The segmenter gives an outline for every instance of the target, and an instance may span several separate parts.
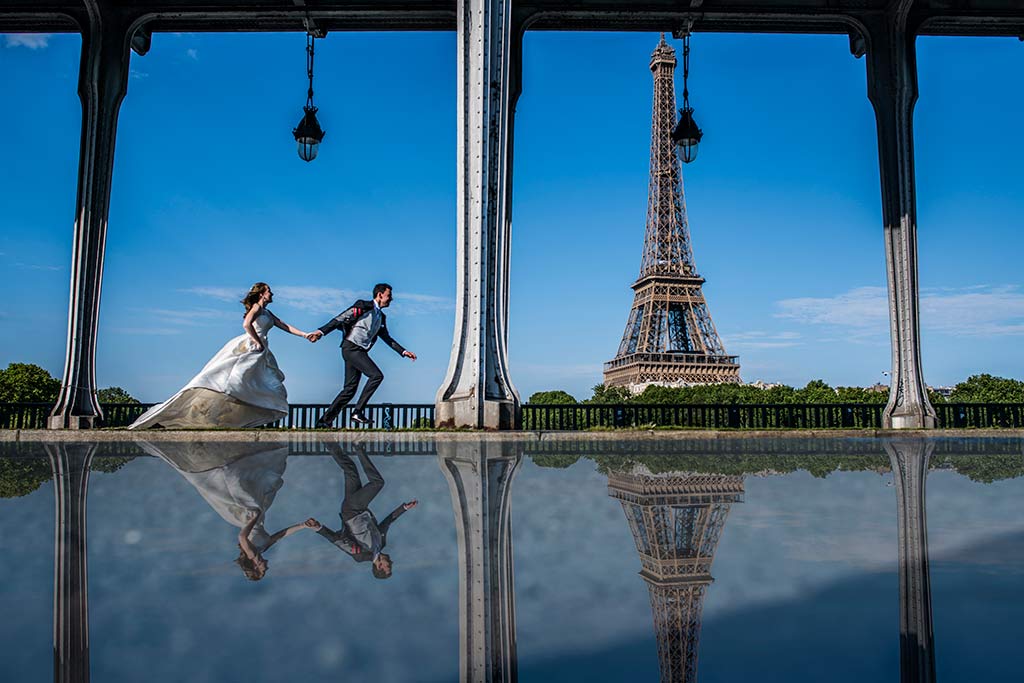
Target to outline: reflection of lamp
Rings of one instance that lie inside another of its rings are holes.
[[[703,135],[702,131],[697,125],[693,117],[693,110],[688,101],[688,69],[690,48],[689,43],[690,36],[688,32],[683,35],[683,75],[684,79],[683,100],[683,108],[679,110],[680,117],[671,134],[671,139],[678,149],[680,159],[685,163],[689,163],[696,159],[699,145]]]
[[[306,105],[303,107],[304,115],[298,126],[292,131],[298,146],[298,153],[301,159],[307,162],[312,161],[318,155],[318,147],[325,135],[317,120],[316,115],[318,108],[313,105],[314,43],[315,38],[311,32],[307,34],[307,71],[309,82]]]

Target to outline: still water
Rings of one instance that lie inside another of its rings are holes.
[[[308,436],[274,443],[147,442],[115,443],[0,443],[0,681],[195,681],[696,681],[992,681],[1017,679],[1024,663],[1019,643],[1024,619],[1024,461],[1020,439],[928,440],[816,439],[622,440],[579,437],[496,443],[418,435],[359,435],[324,442]],[[390,558],[390,578],[374,577],[382,558]]]

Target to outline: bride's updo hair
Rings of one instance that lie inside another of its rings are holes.
[[[266,283],[258,282],[253,285],[248,293],[241,301],[245,308],[246,312],[250,310],[254,304],[258,302],[261,296],[269,287]]]

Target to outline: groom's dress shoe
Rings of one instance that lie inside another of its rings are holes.
[[[315,424],[315,428],[320,429],[329,429],[333,427],[329,422],[322,420],[318,420]]]
[[[361,411],[353,411],[350,417],[350,421],[358,425],[366,425],[370,424],[370,420],[365,417]]]

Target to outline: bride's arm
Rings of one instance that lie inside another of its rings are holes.
[[[255,330],[253,323],[254,319],[258,316],[262,309],[261,305],[257,303],[252,306],[247,313],[243,321],[243,328],[255,345],[258,351],[262,351],[263,344]]]
[[[304,522],[296,523],[277,532],[270,537],[264,551],[268,549],[278,541],[304,528],[314,528],[313,520],[311,519]]]
[[[303,331],[281,320],[274,314],[274,322],[275,326],[294,335],[308,338],[309,333]]]
[[[238,543],[247,555],[255,555],[255,551],[248,537],[255,525],[262,515],[262,511],[255,511],[247,522],[240,530],[238,536]]]

